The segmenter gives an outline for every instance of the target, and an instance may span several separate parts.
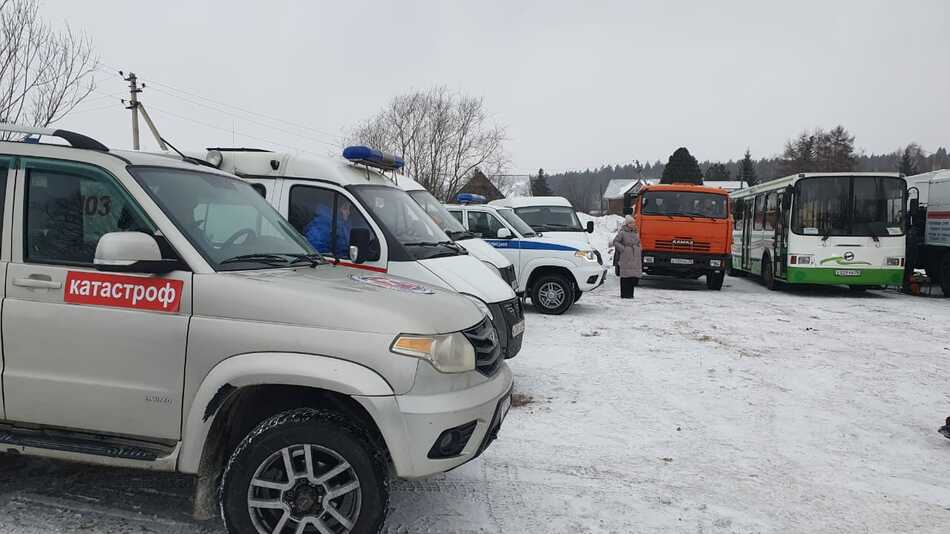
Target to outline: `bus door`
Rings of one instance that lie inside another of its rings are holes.
[[[751,235],[753,227],[753,211],[754,197],[749,197],[743,204],[743,208],[744,212],[743,216],[741,250],[741,269],[749,273],[752,269],[751,260]]]
[[[774,231],[774,240],[775,268],[774,272],[779,278],[787,278],[788,221],[790,197],[788,192],[779,192],[777,196],[777,213],[775,218]]]

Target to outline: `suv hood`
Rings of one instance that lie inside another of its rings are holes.
[[[314,268],[276,269],[195,275],[195,314],[213,317],[288,324],[328,329],[388,334],[408,333],[427,334],[455,332],[477,324],[484,315],[469,299],[455,293],[400,277],[339,266],[321,265]]]
[[[568,232],[556,231],[541,231],[542,238],[567,245],[575,246],[582,249],[588,249],[591,247],[588,233],[572,231]]]
[[[468,251],[470,255],[482,261],[488,262],[499,268],[504,268],[512,265],[512,263],[492,246],[480,238],[471,238],[457,241],[454,242]]]

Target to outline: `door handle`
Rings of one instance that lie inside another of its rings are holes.
[[[62,287],[62,283],[57,281],[52,281],[48,275],[30,275],[29,277],[23,278],[17,278],[13,280],[13,286],[38,289],[59,289]]]

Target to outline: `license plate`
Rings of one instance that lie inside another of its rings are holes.
[[[836,270],[835,273],[836,276],[845,277],[855,277],[861,275],[861,271],[857,270]]]
[[[511,332],[512,337],[516,337],[520,335],[524,332],[525,328],[524,320],[512,325]]]
[[[675,264],[690,265],[694,263],[694,259],[680,258],[671,258],[669,263]]]

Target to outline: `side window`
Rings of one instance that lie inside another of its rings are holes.
[[[375,261],[380,259],[380,246],[374,231],[355,205],[347,197],[331,190],[310,186],[293,186],[290,193],[289,221],[319,252],[342,259],[349,258],[350,232],[355,228],[363,228],[370,231],[370,252],[366,260]]]
[[[485,212],[469,211],[468,214],[468,230],[480,238],[491,238],[489,226],[488,216]]]
[[[266,188],[263,184],[257,183],[252,183],[251,185],[254,190],[259,193],[262,197],[266,198],[267,194],[267,192]]]
[[[764,230],[774,230],[778,215],[777,206],[777,197],[776,193],[769,193],[766,198],[766,204],[764,222]]]
[[[764,221],[764,195],[756,195],[754,202],[754,216],[753,221],[755,230],[762,230]]]
[[[464,224],[463,219],[463,213],[459,211],[450,211],[450,213],[459,223]]]
[[[502,228],[506,228],[498,219],[497,217],[491,214],[488,214],[488,224],[489,236],[493,238],[497,237],[498,230]]]
[[[41,168],[28,168],[26,179],[27,201],[24,241],[24,254],[26,262],[92,265],[98,240],[106,233],[120,231],[136,231],[155,234],[155,227],[147,222],[139,207],[117,183],[114,178],[101,171],[92,169],[71,171],[49,170]]]
[[[744,199],[738,199],[734,200],[730,199],[731,208],[735,222],[738,223],[742,221],[744,213],[743,214],[744,203]]]

